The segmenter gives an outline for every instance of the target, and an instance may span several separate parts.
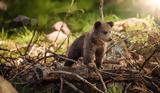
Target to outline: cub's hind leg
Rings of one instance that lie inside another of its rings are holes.
[[[72,53],[71,51],[68,55],[68,59],[72,59],[71,60],[68,60],[65,62],[64,66],[71,66],[75,63],[72,61],[70,61],[72,60],[76,61],[80,58],[79,57],[83,56],[82,55],[82,53],[77,51],[78,52],[74,54],[70,54]],[[76,51],[76,50],[75,49],[75,51]]]

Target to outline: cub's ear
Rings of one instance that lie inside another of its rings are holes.
[[[106,23],[108,24],[112,27],[114,24],[112,21]]]
[[[100,21],[97,21],[96,23],[95,21],[94,28],[97,29],[101,26],[101,22]]]

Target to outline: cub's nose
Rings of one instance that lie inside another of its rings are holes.
[[[105,31],[107,32],[103,32],[104,36],[105,35],[109,32]]]
[[[109,37],[108,41],[112,41],[111,37],[110,39]]]

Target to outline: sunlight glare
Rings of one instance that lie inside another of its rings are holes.
[[[151,3],[153,7],[160,8],[160,0],[150,0],[150,5]]]

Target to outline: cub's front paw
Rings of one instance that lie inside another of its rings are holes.
[[[102,66],[100,66],[96,68],[103,70],[101,69],[104,69],[104,67]]]
[[[88,68],[96,68],[96,64],[94,63],[89,63],[87,64]]]

